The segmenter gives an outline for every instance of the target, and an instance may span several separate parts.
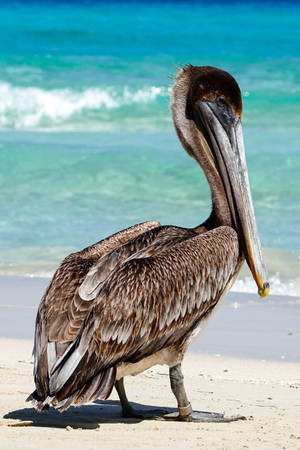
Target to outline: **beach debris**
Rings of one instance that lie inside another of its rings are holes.
[[[293,434],[292,434],[288,437],[291,439],[300,439],[300,436],[297,436]]]
[[[74,429],[69,425],[66,426],[66,431],[70,431]]]
[[[291,336],[293,335],[293,332],[288,332],[288,335]]]
[[[31,426],[33,423],[33,421],[29,420],[28,421],[24,421],[13,423],[9,423],[8,426],[13,427],[20,427]]]

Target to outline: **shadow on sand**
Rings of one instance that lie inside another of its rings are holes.
[[[44,412],[39,412],[32,408],[25,408],[9,412],[2,417],[5,419],[13,419],[21,421],[32,421],[31,426],[43,427],[64,428],[69,426],[75,429],[81,428],[84,429],[97,429],[101,423],[138,423],[144,419],[128,418],[123,418],[121,414],[121,409],[119,401],[108,400],[104,401],[96,400],[92,404],[79,407],[71,407],[66,411],[61,413],[53,408]],[[131,402],[131,405],[136,409],[145,412],[161,408],[154,406],[148,406],[137,403]],[[162,413],[177,411],[175,408],[162,408]]]

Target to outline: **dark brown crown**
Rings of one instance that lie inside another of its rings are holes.
[[[197,101],[202,100],[213,101],[218,96],[224,96],[228,104],[232,109],[236,116],[241,117],[242,113],[242,100],[240,88],[234,78],[227,72],[214,67],[206,66],[197,66],[187,65],[182,70],[189,75],[190,85],[187,108],[193,107]],[[190,115],[188,110],[187,113]]]

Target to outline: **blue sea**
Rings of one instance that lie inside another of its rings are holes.
[[[270,1],[81,1],[0,1],[0,275],[50,276],[63,257],[123,228],[145,220],[156,219],[165,224],[196,226],[208,217],[211,205],[208,186],[200,168],[184,152],[174,133],[169,107],[170,93],[177,67],[189,63],[196,65],[213,65],[228,71],[235,77],[241,87],[244,105],[243,125],[249,173],[258,225],[274,294],[300,295],[300,2]],[[245,269],[233,289],[240,291],[256,292],[256,287]]]

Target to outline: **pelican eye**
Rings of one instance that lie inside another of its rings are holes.
[[[226,99],[223,95],[216,95],[215,99],[210,103],[210,107],[215,115],[217,117],[224,127],[232,126],[235,122],[236,118],[233,111],[231,106],[228,103]]]
[[[222,96],[218,96],[216,99],[217,106],[221,109],[224,109],[227,105],[227,103],[224,97]]]

